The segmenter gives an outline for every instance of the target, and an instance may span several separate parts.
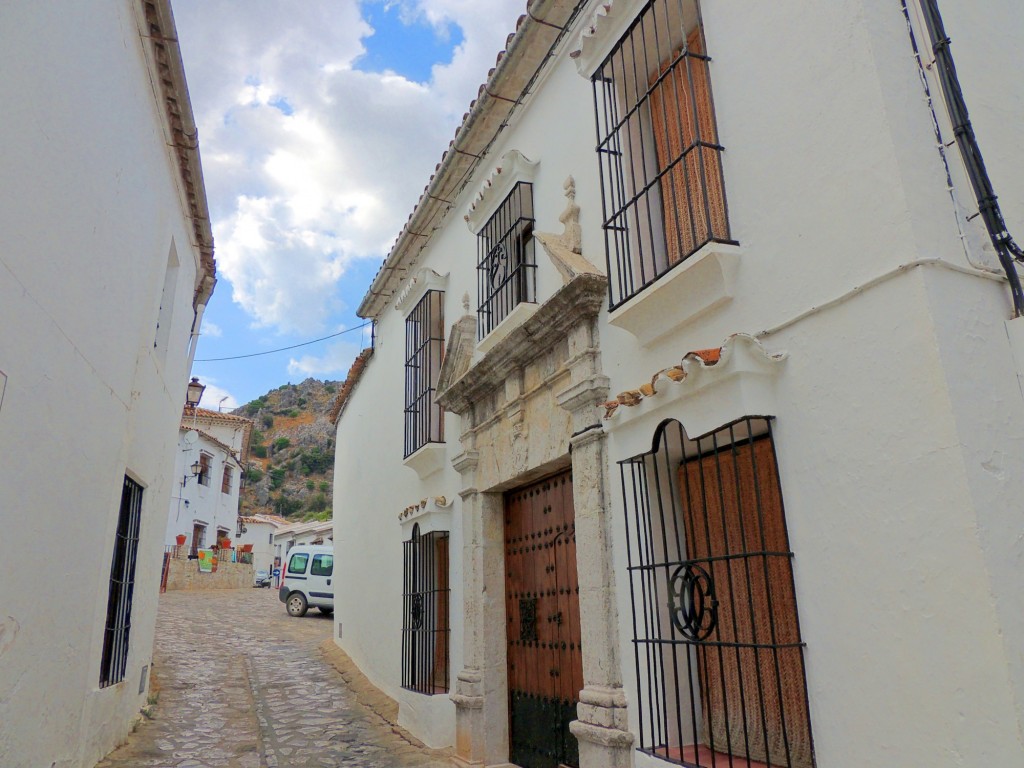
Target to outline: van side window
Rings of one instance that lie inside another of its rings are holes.
[[[311,575],[328,576],[332,576],[333,566],[333,555],[329,554],[319,554],[314,555],[310,573]]]
[[[288,569],[288,573],[302,574],[306,572],[307,565],[309,557],[308,553],[297,553],[290,558]]]

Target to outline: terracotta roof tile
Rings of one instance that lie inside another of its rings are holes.
[[[373,348],[365,348],[355,359],[329,413],[329,419],[332,424],[336,425],[347,402],[362,376],[368,361],[373,354]]]

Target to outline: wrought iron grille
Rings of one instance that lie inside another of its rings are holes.
[[[602,184],[603,219],[609,275],[610,306],[614,309],[711,241],[731,242],[727,214],[718,135],[714,115],[709,68],[704,41],[699,0],[651,0],[592,77],[597,128],[597,148]]]
[[[679,764],[707,768],[718,766],[813,768],[814,760],[803,656],[789,547],[770,419],[746,418],[705,436],[690,440],[679,422],[669,420],[660,426],[651,452],[620,462],[627,529],[641,751]]]
[[[409,456],[424,445],[431,442],[443,442],[443,408],[433,401],[444,351],[443,291],[431,290],[424,295],[406,319],[405,406],[404,414],[405,422],[404,457]]]
[[[140,525],[143,487],[125,476],[113,553],[99,682],[101,689],[124,680],[128,656],[132,604]]]
[[[519,303],[536,301],[536,283],[533,233],[534,219],[532,183],[518,182],[478,235],[478,293],[480,301],[478,312],[478,335],[481,339],[491,332]]]
[[[402,654],[402,687],[425,694],[436,694],[449,692],[449,562],[448,554],[449,534],[445,531],[435,531],[421,535],[417,524],[410,539],[404,543],[404,568]]]

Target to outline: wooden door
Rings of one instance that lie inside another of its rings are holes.
[[[583,683],[574,515],[571,472],[567,471],[505,494],[505,543],[508,674],[510,702],[510,761],[523,768],[554,768],[579,765],[578,744],[569,731],[569,723],[576,718],[576,706]]]

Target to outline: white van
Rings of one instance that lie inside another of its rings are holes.
[[[329,614],[334,611],[334,590],[332,586],[333,562],[333,546],[299,544],[289,550],[282,573],[282,581],[279,590],[279,599],[285,604],[289,615],[302,618],[310,607],[317,607],[322,613]]]

